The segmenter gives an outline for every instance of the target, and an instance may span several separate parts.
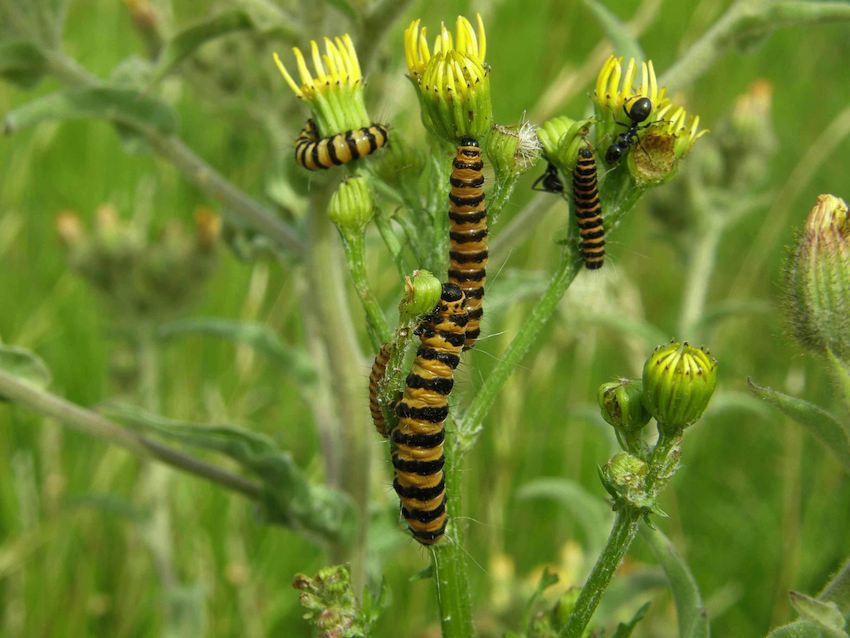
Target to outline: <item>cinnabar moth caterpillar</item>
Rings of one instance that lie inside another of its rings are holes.
[[[576,166],[573,173],[573,190],[575,210],[581,241],[581,250],[586,268],[591,269],[601,268],[603,264],[605,251],[604,229],[601,206],[597,184],[597,168],[593,153],[589,147],[585,146],[579,149]]]
[[[386,144],[388,139],[388,130],[382,125],[374,123],[367,127],[346,131],[330,137],[319,138],[318,130],[313,119],[309,119],[295,141],[295,159],[300,165],[309,170],[327,169],[353,161],[372,153]]]
[[[448,280],[462,289],[465,295],[468,314],[465,350],[472,348],[480,333],[480,324],[483,313],[483,300],[488,256],[487,241],[487,210],[485,204],[483,163],[478,142],[471,138],[464,138],[458,147],[450,178],[451,187],[449,195],[450,245]]]
[[[414,538],[421,544],[429,545],[438,541],[446,528],[446,495],[443,465],[444,422],[448,414],[448,398],[453,386],[453,372],[459,363],[465,339],[467,317],[464,292],[454,284],[444,283],[440,304],[416,329],[421,341],[402,398],[396,406],[398,423],[392,432],[392,460],[395,471],[394,488],[400,498],[402,515],[406,520]]]
[[[385,418],[378,400],[378,385],[384,377],[389,360],[392,342],[388,342],[383,345],[377,354],[373,363],[369,379],[369,405],[373,421],[377,431],[383,437],[387,437]]]

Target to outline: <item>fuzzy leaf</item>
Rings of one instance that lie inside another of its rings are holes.
[[[232,9],[206,18],[183,29],[166,42],[158,58],[153,76],[154,84],[159,81],[185,59],[193,54],[203,45],[211,40],[233,32],[252,28],[253,22],[248,13],[243,9]]]
[[[584,3],[593,14],[602,29],[611,43],[614,51],[626,59],[633,58],[638,62],[644,60],[644,54],[638,42],[629,32],[623,22],[604,5],[597,0],[584,0]]]
[[[279,448],[272,439],[262,434],[242,428],[226,425],[203,425],[170,419],[150,413],[131,405],[112,403],[103,408],[110,416],[135,428],[194,447],[223,454],[231,458],[262,481],[265,491],[263,503],[266,516],[270,522],[287,526],[316,542],[345,543],[349,537],[352,529],[353,506],[347,496],[321,485],[310,482],[296,465],[289,453]]]
[[[646,525],[642,525],[640,529],[641,536],[648,545],[667,576],[677,611],[678,629],[680,638],[708,638],[710,634],[709,625],[704,605],[696,582],[687,565],[663,533]]]
[[[826,628],[836,630],[843,630],[845,622],[841,612],[835,603],[822,601],[802,593],[793,591],[789,593],[791,604],[801,617],[802,619],[812,621]]]
[[[524,500],[539,498],[554,500],[566,508],[582,528],[587,539],[588,550],[591,555],[599,553],[605,541],[610,525],[610,509],[603,500],[587,492],[581,485],[574,481],[560,478],[542,478],[527,483],[520,488],[517,493],[517,498]]]
[[[48,386],[51,381],[51,372],[42,359],[29,350],[21,347],[0,345],[0,368],[24,382],[35,387],[42,389]],[[0,400],[4,400],[1,396]]]
[[[628,623],[619,623],[612,637],[613,638],[629,638],[637,625],[643,618],[648,610],[651,603],[647,602],[638,609]]]
[[[18,107],[7,113],[4,122],[4,130],[7,134],[48,121],[84,118],[99,118],[134,127],[153,129],[164,135],[173,134],[177,129],[177,116],[169,106],[154,97],[132,90],[102,87],[96,88],[70,89],[53,93],[37,98]]]
[[[179,336],[197,334],[221,337],[235,343],[243,343],[252,347],[288,372],[299,382],[305,384],[314,384],[316,374],[312,361],[305,351],[285,344],[268,325],[257,322],[231,320],[211,317],[180,320],[164,324],[158,331],[159,338],[167,339]]]
[[[41,79],[46,69],[46,60],[40,49],[32,43],[24,41],[11,41],[9,42],[0,42],[0,76],[22,88],[31,88]]]
[[[768,634],[767,638],[846,638],[848,634],[846,632],[826,629],[814,622],[805,620],[799,620],[773,630]]]
[[[769,388],[760,386],[748,379],[749,387],[753,393],[779,409],[787,416],[793,419],[805,428],[834,454],[846,471],[850,472],[850,439],[847,432],[840,422],[828,412],[818,406],[801,399],[790,396]]]

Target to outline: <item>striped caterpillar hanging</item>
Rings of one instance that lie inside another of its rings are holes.
[[[578,150],[577,162],[573,174],[573,189],[575,212],[578,224],[581,242],[580,246],[586,269],[598,269],[602,267],[605,253],[604,227],[597,183],[597,165],[592,151],[586,145]]]
[[[372,419],[378,433],[385,438],[387,437],[386,425],[385,418],[380,405],[378,395],[378,386],[385,375],[392,347],[392,341],[382,345],[374,360],[369,379],[369,403]]]
[[[464,351],[472,348],[480,333],[480,324],[483,313],[484,286],[486,281],[486,266],[488,258],[487,239],[487,210],[485,204],[483,163],[478,142],[471,138],[464,138],[459,145],[453,162],[450,180],[451,187],[449,195],[450,244],[448,280],[462,289],[465,295],[468,318]]]
[[[444,533],[447,519],[443,445],[444,437],[444,422],[448,414],[448,398],[453,386],[453,373],[459,362],[464,343],[467,318],[464,293],[460,288],[447,282],[443,286],[440,304],[416,329],[421,341],[402,397],[396,407],[398,423],[392,432],[392,460],[395,471],[394,488],[400,498],[402,515],[406,520],[413,536],[420,544],[429,545],[437,542]]]
[[[388,140],[388,130],[382,125],[374,123],[367,127],[347,131],[328,137],[320,138],[316,124],[312,119],[309,119],[295,141],[295,158],[297,163],[309,170],[327,169],[353,161],[370,154],[384,146]]]

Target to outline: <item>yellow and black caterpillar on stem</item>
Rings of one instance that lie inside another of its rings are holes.
[[[597,182],[597,165],[592,151],[586,146],[579,148],[576,166],[573,173],[573,191],[575,211],[581,240],[581,250],[586,268],[591,269],[599,269],[603,265],[605,250],[604,228]]]
[[[464,350],[472,348],[480,333],[480,324],[483,313],[483,300],[488,256],[487,239],[487,210],[485,204],[483,165],[479,144],[474,138],[464,138],[458,147],[450,178],[451,189],[449,194],[450,244],[448,280],[462,289],[467,301],[468,320]]]
[[[416,329],[421,341],[402,398],[396,406],[398,423],[391,433],[392,449],[392,460],[395,471],[394,488],[400,498],[402,515],[406,520],[413,537],[422,544],[429,545],[437,542],[444,533],[447,519],[443,445],[444,437],[444,422],[448,414],[448,398],[453,386],[453,373],[458,364],[465,341],[465,328],[468,322],[464,294],[460,287],[445,282],[439,305]]]
[[[309,119],[295,141],[295,158],[298,164],[309,170],[327,169],[353,161],[372,153],[385,145],[388,139],[388,130],[382,125],[374,123],[367,127],[346,131],[330,137],[319,138],[318,130],[313,119]]]

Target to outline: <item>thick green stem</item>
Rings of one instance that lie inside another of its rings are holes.
[[[365,242],[362,233],[353,233],[348,236],[341,234],[347,262],[357,295],[366,314],[368,332],[374,351],[378,351],[383,343],[387,343],[391,337],[390,330],[383,312],[369,285],[365,263]]]
[[[634,539],[639,527],[641,512],[635,508],[625,507],[618,512],[605,547],[583,588],[567,624],[560,634],[560,638],[581,638],[585,629],[597,607],[604,592],[607,588],[614,573]]]
[[[26,407],[40,414],[54,418],[81,432],[123,448],[141,457],[152,458],[178,469],[201,477],[256,500],[262,498],[263,490],[260,485],[172,448],[157,441],[132,432],[98,414],[20,380],[0,369],[0,396]]]
[[[563,295],[579,271],[581,263],[577,258],[576,249],[570,245],[563,250],[558,268],[549,283],[545,292],[535,305],[528,319],[486,378],[479,391],[457,423],[459,458],[473,445],[482,422],[497,398],[502,387],[513,371],[530,349],[543,329],[554,313]]]
[[[331,557],[334,562],[351,562],[352,582],[356,591],[360,591],[366,582],[366,557],[369,493],[372,449],[371,436],[372,430],[366,400],[368,394],[366,384],[365,363],[349,313],[349,305],[346,293],[346,277],[336,232],[324,211],[327,204],[327,193],[317,191],[310,217],[310,246],[307,256],[307,272],[309,280],[309,303],[312,316],[307,319],[319,327],[318,336],[322,342],[328,359],[336,403],[334,407],[338,425],[337,448],[345,453],[333,455],[341,460],[331,479],[337,483],[331,486],[349,493],[359,514],[351,547],[335,547]]]
[[[463,540],[465,535],[458,520],[462,509],[460,478],[460,469],[461,457],[450,446],[446,446],[446,485],[451,523],[443,540],[432,549],[432,562],[443,638],[471,638],[474,634],[467,571],[467,558]]]

